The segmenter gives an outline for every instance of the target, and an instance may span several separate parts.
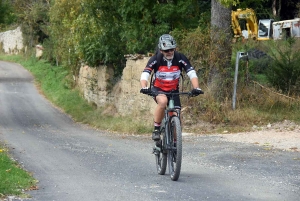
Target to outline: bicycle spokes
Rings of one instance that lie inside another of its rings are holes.
[[[170,136],[171,134],[170,141],[171,149],[170,149],[168,154],[169,166],[169,170],[171,178],[173,181],[177,181],[179,177],[181,168],[182,154],[182,138],[181,131],[180,122],[178,117],[172,117],[170,124],[171,122]],[[176,139],[175,137],[176,135]]]
[[[154,152],[156,160],[156,165],[158,174],[163,175],[165,174],[167,163],[167,155],[168,154],[164,153],[163,146],[163,140],[159,140],[160,141],[155,142]],[[164,140],[164,132],[163,134],[163,138]]]

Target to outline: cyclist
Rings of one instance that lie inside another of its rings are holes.
[[[176,51],[176,41],[170,34],[164,34],[159,37],[158,47],[159,51],[154,55],[150,58],[146,66],[141,75],[140,81],[141,87],[140,92],[146,94],[153,92],[157,94],[154,98],[157,104],[157,106],[154,112],[154,130],[152,134],[152,139],[156,141],[160,140],[160,127],[162,120],[164,116],[164,110],[167,106],[168,100],[167,96],[163,94],[156,93],[160,91],[166,92],[175,91],[179,92],[179,81],[182,69],[186,72],[190,79],[192,84],[193,90],[191,91],[193,95],[198,95],[203,93],[199,86],[198,78],[194,69],[185,55]],[[181,109],[181,105],[179,96],[175,96],[174,103],[175,109]],[[151,84],[152,88],[148,88],[148,81],[150,74],[154,70],[153,80]]]

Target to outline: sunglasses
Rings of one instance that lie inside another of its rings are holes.
[[[161,50],[166,53],[171,52],[172,52],[176,49],[170,49],[166,50]]]

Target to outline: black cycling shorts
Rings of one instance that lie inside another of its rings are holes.
[[[181,103],[179,95],[174,95],[174,103],[175,109],[181,109]],[[162,92],[167,92],[169,91],[165,91],[157,87],[152,86],[151,88],[151,92],[152,91],[157,94],[159,94],[160,90]],[[178,93],[180,91],[178,90],[173,91]],[[156,97],[153,97],[155,101],[156,101]],[[168,103],[169,101],[169,96],[168,98]]]

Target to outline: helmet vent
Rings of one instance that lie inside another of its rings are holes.
[[[158,48],[161,50],[174,49],[176,48],[176,42],[172,36],[168,34],[165,34],[163,35],[159,38]]]

